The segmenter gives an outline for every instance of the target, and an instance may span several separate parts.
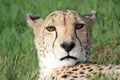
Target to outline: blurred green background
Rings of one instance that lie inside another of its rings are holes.
[[[26,22],[26,21],[25,17],[27,13],[32,13],[38,15],[40,15],[40,17],[44,18],[51,12],[58,9],[72,9],[77,11],[82,14],[84,14],[88,13],[92,10],[97,10],[98,13],[96,21],[93,27],[93,42],[94,42],[91,49],[91,54],[90,61],[92,61],[97,62],[102,64],[104,63],[119,64],[120,62],[120,0],[0,0],[0,80],[33,80],[37,77],[38,71],[38,66],[37,59],[36,50],[33,43],[33,34],[32,29],[29,28]]]

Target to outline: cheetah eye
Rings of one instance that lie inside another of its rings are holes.
[[[84,25],[83,23],[79,23],[75,24],[75,29],[82,29]]]
[[[53,26],[49,26],[45,28],[50,32],[55,31],[57,29]]]

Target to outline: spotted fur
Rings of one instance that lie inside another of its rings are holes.
[[[100,78],[107,76],[106,77],[111,80],[111,79],[120,80],[120,65],[109,65],[111,64],[107,65],[101,65],[94,63],[89,62],[85,63],[80,63],[76,65],[67,67],[62,67],[57,69],[52,75],[52,79],[55,80],[95,80],[93,79],[105,80]]]

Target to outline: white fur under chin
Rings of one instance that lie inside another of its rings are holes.
[[[57,59],[53,53],[53,55],[49,54],[46,54],[48,55],[44,58],[45,57],[39,57],[41,63],[40,63],[43,67],[43,65],[47,68],[51,68],[51,69],[63,66],[67,66],[74,65],[77,61],[73,59],[66,59],[61,61],[58,57]],[[64,57],[64,56],[63,55],[63,57]],[[42,63],[44,64],[41,64]]]
[[[42,72],[42,77],[41,75],[38,77],[41,77],[37,80],[44,80],[45,77],[45,80],[50,80],[51,76],[51,73],[55,72],[53,71],[57,69],[56,68],[60,67],[67,66],[75,65],[77,61],[73,59],[66,59],[62,61],[60,59],[56,59],[55,55],[53,54],[48,54],[46,55],[48,56],[44,57],[39,56],[39,61],[40,71],[40,75]]]

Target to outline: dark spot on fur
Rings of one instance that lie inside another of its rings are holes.
[[[83,68],[83,70],[86,70],[86,68]]]
[[[83,65],[79,66],[82,67],[83,67]]]
[[[90,72],[94,70],[92,69],[91,69],[87,71],[89,71]]]
[[[77,71],[79,69],[74,69],[71,71]]]
[[[113,67],[111,66],[108,68],[111,69]]]
[[[117,69],[120,69],[120,67],[117,67]]]
[[[55,77],[52,77],[53,80]]]
[[[82,77],[86,77],[84,76],[79,76]]]
[[[61,77],[63,78],[67,78],[69,76],[66,74]]]
[[[80,74],[84,74],[84,72],[80,72]]]
[[[87,66],[89,66],[89,64],[84,65]]]
[[[99,65],[96,67],[100,68],[102,66]]]
[[[66,72],[69,74],[73,74],[73,72],[69,71],[70,72]]]
[[[72,76],[73,78],[77,78],[77,76]]]
[[[87,69],[90,69],[92,67],[87,67]]]
[[[93,64],[97,64],[97,62],[93,62]]]
[[[99,68],[99,70],[103,70],[103,68]]]
[[[87,67],[87,69],[91,69],[91,67]]]

